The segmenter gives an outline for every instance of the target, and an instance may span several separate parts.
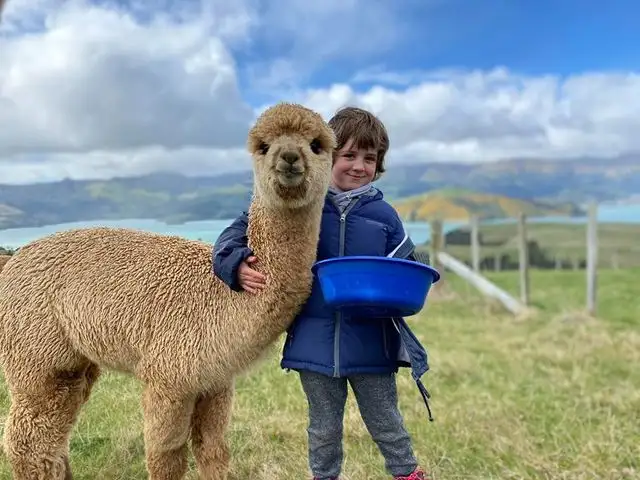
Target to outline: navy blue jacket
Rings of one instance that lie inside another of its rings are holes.
[[[312,371],[335,377],[361,373],[395,373],[399,366],[412,367],[412,377],[416,380],[426,404],[429,395],[418,379],[429,369],[427,353],[402,318],[385,319],[356,318],[332,311],[326,306],[318,281],[314,278],[311,294],[287,332],[281,367],[287,369]],[[384,200],[382,192],[374,188],[368,192],[352,200],[342,213],[328,193],[324,204],[317,254],[317,261],[340,256],[362,255],[389,256],[413,259],[414,245],[406,233],[395,209]],[[221,233],[214,247],[213,258],[213,272],[232,289],[241,291],[237,276],[238,266],[252,253],[247,244],[248,215],[244,213]]]

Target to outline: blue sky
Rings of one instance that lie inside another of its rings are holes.
[[[326,57],[307,84],[316,87],[347,81],[359,72],[373,67],[388,71],[428,71],[448,69],[481,70],[503,67],[524,75],[568,75],[585,72],[592,72],[637,70],[640,66],[640,2],[613,0],[606,2],[587,0],[484,0],[410,1],[386,2],[392,12],[395,30],[400,30],[402,34],[392,35],[386,47],[352,54],[347,44],[343,53]],[[295,51],[295,34],[285,35],[274,38],[259,31],[251,48],[235,48],[234,53],[240,65],[288,55]],[[343,22],[337,19],[334,25],[327,25],[327,36],[334,30],[359,30],[358,21]],[[367,25],[359,35],[378,36],[384,25]],[[358,88],[369,88],[375,82],[363,82]]]
[[[200,174],[250,167],[244,142],[248,128],[263,107],[277,101],[299,101],[329,117],[340,107],[349,104],[369,108],[384,121],[392,139],[389,162],[484,162],[516,157],[567,158],[586,156],[610,157],[640,150],[640,27],[640,3],[618,0],[604,2],[568,0],[328,0],[313,2],[295,0],[9,0],[0,32],[0,175],[14,182],[61,178],[108,177],[115,174],[138,174],[161,169]]]

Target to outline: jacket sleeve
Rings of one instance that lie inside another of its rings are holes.
[[[237,218],[226,228],[222,232],[216,241],[213,248],[213,273],[233,290],[238,291],[243,290],[238,282],[237,273],[240,264],[247,258],[253,254],[252,250],[248,248],[248,239],[247,235],[248,219],[248,213],[245,212]]]
[[[414,253],[416,247],[406,231],[400,218],[394,210],[393,218],[390,227],[390,234],[387,241],[386,254],[389,257],[403,258],[408,259],[415,260]]]

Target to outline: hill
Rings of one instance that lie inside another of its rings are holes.
[[[438,217],[450,220],[468,220],[473,214],[483,219],[491,219],[513,217],[522,212],[530,216],[558,216],[575,215],[583,213],[580,209],[573,204],[567,202],[555,205],[539,201],[533,201],[507,197],[502,195],[489,194],[459,189],[443,189],[398,200],[392,204],[404,220],[413,221],[426,221]]]
[[[65,180],[57,182],[22,185],[0,185],[0,205],[4,205],[7,210],[0,208],[0,228],[39,226],[67,222],[129,218],[156,219],[171,223],[178,223],[194,220],[227,218],[234,217],[249,204],[252,188],[252,177],[247,171],[237,174],[196,178],[170,173],[157,173],[136,177],[115,178],[107,180]]]
[[[233,217],[248,206],[252,189],[252,173],[247,171],[208,177],[189,177],[181,174],[161,172],[137,177],[114,178],[109,180],[64,180],[56,182],[25,185],[0,185],[0,228],[40,226],[65,222],[128,218],[155,219],[172,223],[209,219],[225,219]],[[394,202],[406,198],[445,188],[471,190],[480,194],[496,195],[536,203],[536,209],[545,208],[540,206],[556,203],[566,204],[556,208],[566,209],[568,203],[581,203],[590,198],[602,201],[625,201],[640,192],[640,154],[608,159],[581,158],[559,161],[535,159],[515,159],[483,164],[438,163],[403,165],[392,165],[378,183],[385,193],[386,198]]]
[[[559,161],[544,159],[514,159],[474,164],[448,163],[406,165],[401,168],[394,166],[387,171],[379,183],[384,189],[386,195],[396,198],[403,198],[442,188],[457,188],[518,198],[551,202],[565,202],[582,203],[591,198],[602,201],[625,200],[640,192],[640,153],[612,158],[578,158]]]

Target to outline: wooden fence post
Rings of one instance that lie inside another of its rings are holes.
[[[439,259],[439,253],[442,249],[443,237],[443,227],[441,219],[433,219],[430,223],[431,230],[430,251],[430,264],[439,271],[442,277],[441,281],[437,283],[441,283],[444,278],[444,269]]]
[[[480,270],[479,231],[479,221],[477,215],[472,215],[470,218],[470,234],[471,236],[470,241],[471,245],[472,267],[474,272],[478,273]]]
[[[598,252],[598,234],[597,236],[598,225],[597,212],[598,210],[596,201],[592,201],[589,206],[588,213],[587,236],[586,240],[587,248],[587,266],[586,270],[587,278],[587,289],[586,294],[587,310],[590,315],[595,315],[597,308],[597,274]]]
[[[529,296],[530,292],[529,283],[529,260],[528,241],[526,225],[526,216],[524,213],[520,213],[518,219],[518,232],[519,254],[520,289],[521,302],[525,305],[529,305]]]

